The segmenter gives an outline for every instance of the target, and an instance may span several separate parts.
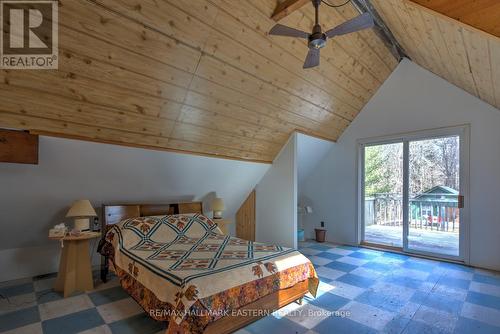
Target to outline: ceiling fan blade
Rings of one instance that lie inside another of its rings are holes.
[[[305,32],[289,27],[280,24],[276,24],[270,31],[269,34],[271,35],[275,35],[291,37],[306,38],[306,40],[309,36],[309,34]]]
[[[303,68],[306,69],[318,66],[320,62],[320,49],[312,48],[310,48],[305,61]]]
[[[375,25],[374,21],[372,17],[369,13],[365,13],[341,24],[325,33],[328,38],[331,38],[335,36],[342,35],[373,27]]]

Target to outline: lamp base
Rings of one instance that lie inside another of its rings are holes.
[[[80,231],[80,232],[89,231],[90,229],[90,222],[89,218],[76,218],[74,221],[74,229]]]
[[[213,219],[222,219],[222,211],[213,211]]]

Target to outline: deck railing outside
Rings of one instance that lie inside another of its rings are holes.
[[[459,230],[459,216],[458,201],[457,197],[449,194],[436,194],[423,193],[410,195],[409,203],[410,207],[409,214],[409,228],[426,229],[440,231],[457,233]],[[377,193],[370,197],[365,197],[365,226],[375,225],[390,226],[401,226],[403,223],[403,203],[402,196],[398,194],[384,193]]]

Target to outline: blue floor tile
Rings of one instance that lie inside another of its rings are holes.
[[[436,267],[434,266],[429,264],[421,263],[409,260],[400,265],[405,268],[417,270],[427,272],[431,272]]]
[[[492,308],[494,308],[500,310],[500,297],[469,291],[467,296],[466,299],[467,302]]]
[[[385,263],[375,262],[369,262],[362,266],[365,268],[366,268],[380,272],[388,272],[394,269],[394,265],[389,264]]]
[[[331,247],[325,245],[317,244],[318,245],[314,245],[307,248],[309,248],[317,250],[325,251],[331,248]]]
[[[142,313],[135,316],[130,317],[123,320],[117,321],[112,323],[108,325],[110,328],[113,334],[133,334],[137,333],[146,334],[153,334],[166,329],[166,323],[154,320],[145,313]]]
[[[400,298],[396,296],[390,296],[383,293],[376,292],[372,290],[368,290],[363,293],[354,299],[364,304],[370,305],[387,311],[397,313],[407,302],[407,300]]]
[[[346,298],[336,295],[329,293],[325,293],[309,303],[332,312],[338,311],[340,308],[347,304],[350,300]]]
[[[445,334],[440,328],[434,327],[431,326],[422,322],[411,320],[408,324],[403,332],[403,334]]]
[[[343,256],[341,255],[340,255],[328,252],[322,252],[315,255],[316,256],[326,258],[331,260],[335,260],[340,258]]]
[[[375,280],[371,278],[364,277],[357,275],[351,274],[347,274],[338,278],[337,281],[339,281],[352,285],[363,288],[368,288],[375,283]]]
[[[462,317],[459,317],[458,321],[455,327],[454,334],[496,334],[500,333],[500,327],[496,327],[479,321],[466,318]]]
[[[76,333],[102,325],[105,323],[95,308],[85,310],[60,317],[47,320],[42,322],[42,326],[44,334],[55,334],[62,333],[69,334]]]
[[[36,296],[38,304],[44,304],[44,303],[53,301],[63,299],[64,297],[62,292],[57,292],[52,289],[49,289],[45,290],[36,292]]]
[[[412,296],[411,301],[415,303],[421,304],[438,310],[454,314],[458,314],[462,308],[463,302],[458,300],[446,297],[440,294],[421,292],[423,291],[416,291],[414,295]]]
[[[39,311],[37,306],[35,306],[4,314],[0,316],[0,332],[2,332],[24,326],[40,321]]]
[[[374,259],[374,258],[379,256],[379,255],[364,253],[366,252],[361,252],[357,251],[359,252],[355,252],[348,255],[350,257],[358,258],[361,259],[370,260]]]
[[[410,258],[409,256],[403,254],[388,252],[386,252],[381,256],[386,257],[399,260],[404,261]]]
[[[361,324],[349,319],[335,316],[331,316],[320,322],[313,330],[319,334],[333,334],[331,333],[340,334],[375,334],[378,332],[371,328]]]
[[[19,295],[30,293],[34,291],[33,282],[28,282],[30,283],[25,283],[23,284],[10,286],[2,288],[0,288],[0,295],[4,296],[5,297],[13,297]]]
[[[417,289],[421,286],[422,282],[422,281],[412,278],[404,276],[394,275],[389,275],[383,279],[384,282],[395,284],[409,288],[416,289]]]
[[[349,272],[359,267],[357,266],[341,262],[335,261],[332,262],[325,265],[325,267],[326,267],[337,270],[347,272]]]
[[[355,247],[346,245],[341,245],[343,246],[339,246],[336,248],[340,248],[345,250],[356,251],[360,249],[359,247]]]
[[[89,297],[96,306],[98,306],[116,301],[125,298],[129,296],[121,286],[117,286],[112,288],[94,292],[89,294]]]
[[[253,334],[271,333],[274,334],[300,334],[307,333],[308,329],[292,321],[285,318],[277,319],[272,316],[269,316],[256,322],[245,328],[245,330]]]
[[[478,274],[474,274],[473,279],[473,281],[476,281],[482,283],[495,285],[500,286],[500,277],[495,277],[486,275]]]
[[[467,272],[473,272],[474,270],[474,268],[459,264],[447,262],[440,262],[439,265],[439,267],[455,270]]]
[[[332,279],[318,275],[319,278],[321,282],[328,283],[333,281]],[[316,267],[317,269],[317,266]]]
[[[411,319],[407,317],[400,315],[396,315],[392,320],[387,323],[382,332],[382,333],[389,334],[399,334],[403,332],[403,331],[407,326]]]

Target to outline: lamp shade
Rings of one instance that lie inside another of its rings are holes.
[[[215,198],[212,203],[212,210],[215,211],[223,211],[225,209],[224,202],[222,198]]]
[[[97,216],[97,215],[89,200],[76,200],[72,205],[69,211],[67,212],[66,217],[86,217]]]

